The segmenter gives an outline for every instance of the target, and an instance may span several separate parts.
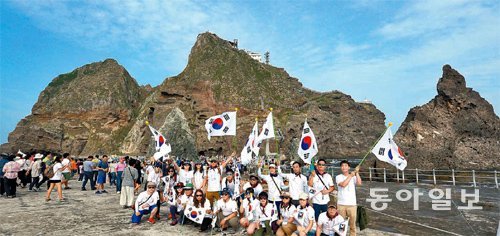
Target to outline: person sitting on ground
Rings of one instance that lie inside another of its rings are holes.
[[[159,199],[158,191],[157,193],[156,188],[156,184],[151,182],[147,183],[147,190],[139,194],[135,202],[135,209],[131,221],[134,224],[139,224],[143,215],[150,214],[148,221],[152,224],[156,223],[154,217],[156,214],[157,208],[156,204]]]
[[[210,224],[212,221],[212,212],[211,208],[210,203],[206,198],[205,195],[202,190],[198,189],[197,189],[194,194],[194,198],[189,202],[187,207],[192,206],[198,208],[200,208],[205,211],[205,216],[201,224],[199,232],[203,232],[209,229]]]
[[[308,194],[302,192],[299,196],[299,205],[296,211],[293,215],[294,220],[294,224],[297,226],[297,230],[291,236],[311,236],[315,235],[314,231],[316,228],[315,226],[314,209],[309,205],[308,200],[309,199]]]
[[[188,183],[184,188],[184,193],[180,198],[180,203],[178,206],[178,211],[179,209],[182,213],[181,214],[181,224],[184,224],[185,222],[185,217],[183,213],[185,208],[188,203],[193,201],[193,191],[194,187],[192,183]]]
[[[297,227],[294,223],[293,213],[295,213],[296,209],[295,205],[293,205],[291,201],[291,197],[290,193],[286,192],[283,192],[281,196],[282,202],[282,204],[279,210],[281,214],[279,220],[275,221],[278,228],[276,234],[278,236],[290,236],[294,232],[297,230]]]
[[[240,225],[246,229],[247,229],[250,224],[251,223],[255,221],[255,211],[259,205],[259,201],[255,198],[253,188],[247,188],[247,189],[244,194],[245,197],[243,201],[240,197],[240,202],[241,200],[240,209],[240,216],[243,216],[240,220]]]
[[[316,232],[316,236],[328,236],[332,235],[335,236],[339,236],[339,235],[336,231],[335,233],[334,227],[344,222],[345,220],[337,211],[335,207],[336,206],[332,204],[328,206],[328,208],[327,212],[321,213],[319,216],[317,224]],[[346,230],[348,229],[344,229],[342,230]]]
[[[222,197],[216,202],[215,209],[215,213],[217,217],[217,222],[223,232],[229,227],[237,231],[238,227],[237,207],[237,203],[233,200],[232,200],[228,189],[222,189]]]
[[[181,198],[184,194],[184,185],[182,182],[178,182],[174,188],[174,192],[175,191],[171,197],[171,201],[169,201],[170,208],[170,212],[172,221],[169,225],[175,225],[178,223],[177,214],[181,214],[182,215],[180,212],[179,206],[181,206],[182,200],[181,202]]]
[[[276,209],[274,204],[270,203],[268,199],[269,197],[267,192],[261,192],[259,195],[259,204],[255,212],[256,220],[252,223],[251,223],[247,229],[247,235],[254,235],[258,236],[267,235],[271,235],[273,234],[271,226],[271,222],[277,218],[277,214]]]

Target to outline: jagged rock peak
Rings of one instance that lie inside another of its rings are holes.
[[[443,65],[443,74],[439,81],[437,85],[437,90],[439,95],[449,97],[451,98],[457,95],[465,93],[467,91],[465,78],[457,71],[453,69],[450,65]]]

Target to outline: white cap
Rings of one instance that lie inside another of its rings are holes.
[[[34,158],[37,159],[42,159],[43,158],[43,154],[37,153]]]
[[[275,164],[271,164],[270,163],[269,168],[276,168],[276,165]]]
[[[301,194],[300,192],[299,199],[303,199],[308,200],[308,194],[303,192]]]

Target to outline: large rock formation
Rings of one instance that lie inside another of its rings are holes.
[[[186,68],[178,75],[167,79],[160,85],[153,89],[146,86],[142,91],[148,90],[149,96],[142,99],[139,87],[122,91],[128,99],[121,99],[117,106],[105,106],[107,110],[122,111],[121,107],[126,107],[127,115],[120,118],[117,124],[119,137],[110,142],[110,130],[102,131],[99,125],[73,132],[71,137],[66,135],[68,128],[65,123],[59,124],[60,129],[55,137],[64,136],[64,140],[80,143],[76,140],[84,140],[88,144],[71,149],[76,154],[90,154],[100,150],[111,152],[138,155],[144,155],[151,151],[151,135],[145,124],[147,120],[155,127],[163,131],[180,156],[190,157],[197,154],[229,154],[235,142],[238,153],[242,149],[256,117],[259,118],[261,126],[272,106],[274,115],[275,129],[280,131],[284,138],[278,142],[270,141],[271,152],[276,152],[277,145],[280,152],[292,156],[296,155],[296,145],[292,140],[299,138],[304,120],[308,116],[308,123],[316,134],[321,157],[358,157],[364,153],[384,129],[384,114],[371,104],[357,103],[349,96],[337,91],[321,93],[304,88],[298,79],[291,77],[284,69],[261,63],[253,59],[242,50],[237,49],[228,41],[221,39],[212,33],[204,33],[199,35],[195,44],[192,48]],[[205,119],[221,112],[234,110],[239,107],[237,137],[216,137],[209,141],[204,126]],[[39,148],[65,150],[68,145],[60,145],[60,141],[44,142],[15,138],[39,127],[40,120],[31,120],[27,129],[23,120],[9,138],[9,143],[1,147],[11,150]],[[113,100],[113,96],[102,96],[98,98],[93,95],[107,93],[105,89],[95,88],[91,90],[80,90],[79,94],[91,93],[87,96],[80,96],[80,103],[85,105],[85,109],[74,106],[51,106],[49,114],[54,112],[65,114],[75,109],[79,112],[93,112],[93,114],[102,114],[99,101],[106,104]],[[37,111],[50,104],[44,101],[34,105]],[[71,125],[80,127],[89,122],[85,119],[81,119]],[[106,79],[101,75],[93,74],[93,80]],[[57,99],[65,102],[69,97],[59,95]],[[80,71],[73,83],[87,77],[80,76]],[[180,125],[179,134],[171,122]],[[193,153],[192,142],[195,146],[197,153]],[[93,144],[87,148],[91,136]],[[45,135],[39,134],[40,139],[46,139]],[[84,81],[80,81],[81,86],[86,86]],[[180,150],[174,144],[183,146]],[[43,128],[43,132],[53,129]],[[39,115],[35,113],[27,118]],[[44,124],[50,122],[47,118]]]
[[[446,64],[443,68],[443,74],[437,85],[438,95],[428,103],[411,109],[395,136],[395,140],[408,157],[408,168],[430,169],[435,168],[474,169],[498,169],[500,165],[500,118],[495,114],[492,106],[474,90],[466,87],[466,82],[463,76]]]
[[[141,88],[125,69],[114,60],[108,59],[104,61],[86,65],[69,73],[60,75],[54,79],[40,94],[37,102],[32,109],[32,114],[21,120],[15,129],[9,136],[8,143],[2,145],[1,150],[14,153],[18,148],[24,151],[37,150],[49,150],[59,152],[69,152],[75,154],[108,153],[117,152],[130,128],[145,94]]]

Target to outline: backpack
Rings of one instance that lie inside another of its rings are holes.
[[[47,166],[44,171],[43,173],[45,174],[43,175],[50,179],[51,178],[55,175],[54,170],[53,171],[54,164]]]

